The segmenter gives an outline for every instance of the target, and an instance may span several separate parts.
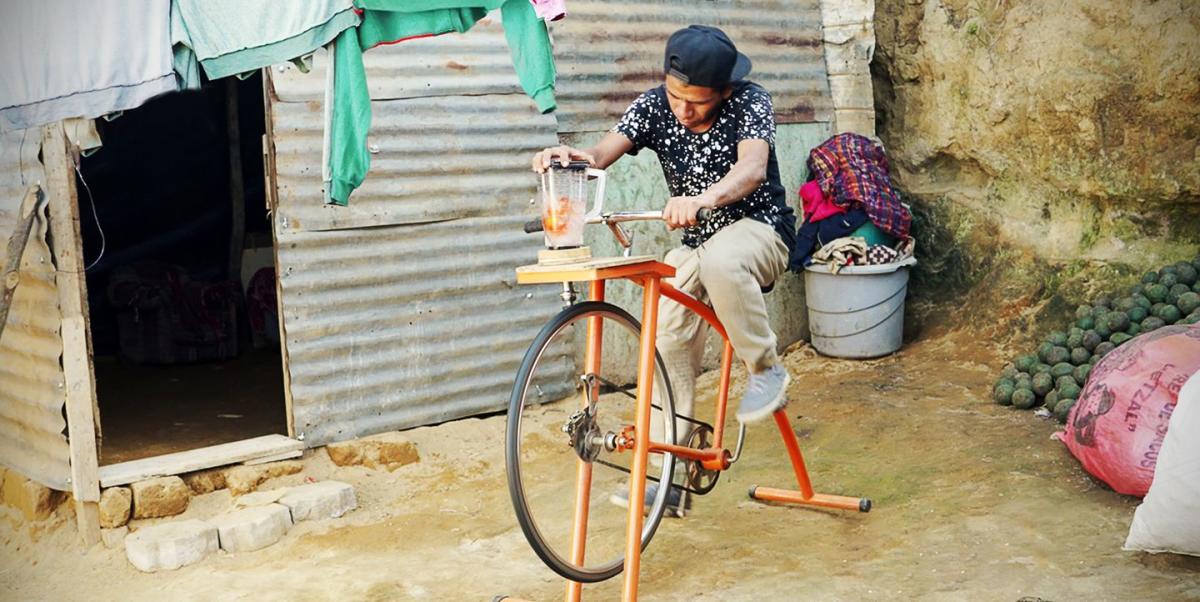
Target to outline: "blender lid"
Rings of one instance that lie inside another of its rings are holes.
[[[556,161],[551,164],[551,168],[557,170],[582,170],[590,167],[589,163],[585,160],[573,160],[565,167]]]

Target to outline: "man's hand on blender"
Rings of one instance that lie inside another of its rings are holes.
[[[564,168],[573,160],[583,160],[588,162],[589,166],[595,167],[596,163],[595,157],[591,153],[567,146],[562,146],[547,148],[533,156],[532,165],[534,173],[542,173],[549,169],[553,161],[558,160]]]

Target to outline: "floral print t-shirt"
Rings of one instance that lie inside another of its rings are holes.
[[[698,196],[728,174],[737,159],[737,144],[746,139],[764,139],[770,146],[766,180],[744,199],[716,209],[705,222],[683,230],[683,244],[696,248],[722,228],[746,216],[774,227],[789,250],[795,241],[795,219],[793,211],[786,203],[786,192],[782,185],[774,147],[775,127],[771,98],[765,89],[751,82],[736,82],[731,97],[722,104],[711,128],[703,133],[693,133],[680,123],[671,111],[664,85],[641,94],[630,106],[612,131],[628,138],[635,145],[629,154],[635,154],[645,147],[657,153],[672,196]]]

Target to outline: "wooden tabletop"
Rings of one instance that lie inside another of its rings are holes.
[[[656,275],[660,277],[672,277],[675,273],[674,267],[658,261],[652,256],[593,258],[582,262],[548,265],[535,264],[518,267],[516,271],[518,284],[526,284],[591,281],[608,279],[631,278],[647,275]]]

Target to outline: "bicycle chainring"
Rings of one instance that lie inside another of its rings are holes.
[[[691,460],[685,460],[685,465],[688,490],[698,495],[704,495],[714,488],[720,475],[720,471],[706,469],[699,461]],[[712,445],[713,435],[713,430],[711,426],[698,422],[696,427],[692,430],[686,442],[686,447],[694,449],[706,449]]]

